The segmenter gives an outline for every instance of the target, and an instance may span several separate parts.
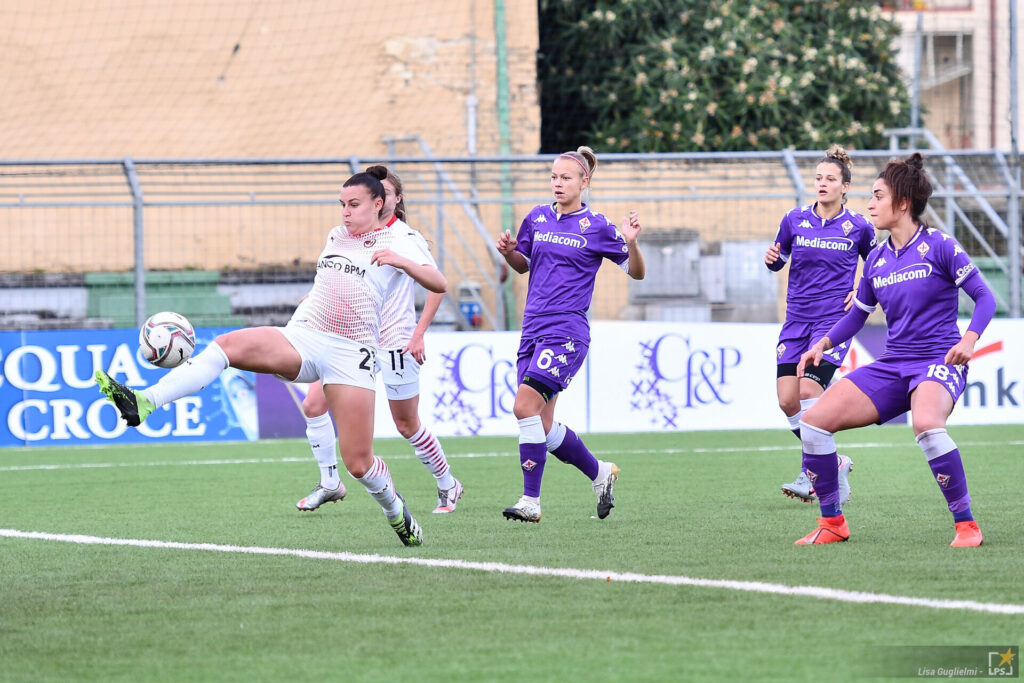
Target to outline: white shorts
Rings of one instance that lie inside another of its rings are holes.
[[[377,367],[381,372],[388,400],[403,400],[418,396],[420,392],[419,383],[420,365],[409,353],[403,354],[401,348],[397,349],[381,349],[378,353],[376,361]]]
[[[280,330],[301,356],[302,362],[299,374],[296,378],[277,377],[283,381],[311,383],[319,379],[324,385],[337,384],[361,387],[375,391],[376,379],[376,349],[342,337],[327,334],[295,325],[288,325]]]

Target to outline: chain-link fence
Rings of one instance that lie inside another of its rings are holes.
[[[527,279],[511,277],[492,245],[500,229],[514,230],[532,206],[549,201],[549,156],[521,157],[395,157],[383,159],[223,161],[185,160],[86,161],[44,164],[0,162],[0,224],[4,225],[0,277],[4,327],[135,326],[148,312],[175,309],[202,325],[282,324],[309,288],[327,231],[341,220],[336,204],[340,185],[349,174],[371,163],[386,162],[403,180],[410,223],[426,235],[450,284],[450,295],[437,323],[459,329],[517,327]],[[781,312],[785,281],[763,268],[762,256],[786,210],[812,200],[808,187],[820,151],[715,154],[605,155],[594,178],[591,205],[618,223],[631,208],[640,211],[649,276],[634,283],[610,266],[601,272],[592,310],[597,319],[638,319],[775,321]],[[925,219],[959,238],[995,289],[1001,313],[1020,315],[1020,288],[1007,273],[1020,272],[1019,193],[1014,192],[1009,161],[1001,152],[932,149],[927,162],[936,190]],[[885,161],[906,151],[855,151],[849,208],[864,212],[871,182]],[[895,146],[911,137],[938,145],[926,130],[892,131]]]

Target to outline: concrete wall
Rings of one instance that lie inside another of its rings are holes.
[[[467,98],[474,93],[478,99],[478,152],[496,154],[498,139],[494,2],[490,0],[434,0],[424,3],[395,0],[368,2],[291,2],[286,0],[186,2],[43,0],[30,3],[7,3],[0,11],[0,117],[6,130],[0,138],[0,158],[33,159],[57,158],[330,156],[384,153],[383,135],[420,135],[440,154],[467,154]],[[535,1],[509,0],[506,19],[512,153],[536,153],[539,143],[539,116],[534,65],[538,39]]]

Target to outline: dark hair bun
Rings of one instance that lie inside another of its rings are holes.
[[[371,175],[377,179],[381,181],[387,178],[388,170],[385,166],[381,165],[374,165],[366,168],[365,172]]]
[[[916,171],[923,171],[924,167],[924,158],[920,152],[914,152],[913,154],[906,158],[905,162],[909,168],[913,169]]]

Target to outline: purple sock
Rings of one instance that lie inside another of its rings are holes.
[[[927,459],[934,476],[944,496],[956,522],[973,520],[966,480],[960,454],[955,442],[950,438],[945,428],[937,428],[922,432],[915,438]]]
[[[540,415],[534,415],[519,419],[519,442],[520,458],[524,481],[524,495],[539,498],[541,483],[547,456],[547,447],[544,429]]]
[[[842,514],[841,507],[839,500],[838,461],[837,454],[833,452],[829,454],[811,454],[803,452],[803,466],[814,487],[823,517],[834,517]]]
[[[958,448],[930,460],[929,465],[953,515],[956,522],[973,520],[973,516],[970,507],[970,497],[960,454]]]
[[[547,455],[546,443],[519,443],[521,465],[523,470],[524,487],[524,496],[539,497],[542,478]]]
[[[548,435],[548,446],[551,452],[560,460],[577,468],[592,481],[598,476],[599,466],[598,461],[588,449],[581,439],[569,428],[563,426],[564,432],[561,443],[551,448],[551,440],[556,432],[557,427],[552,429],[552,434]]]

